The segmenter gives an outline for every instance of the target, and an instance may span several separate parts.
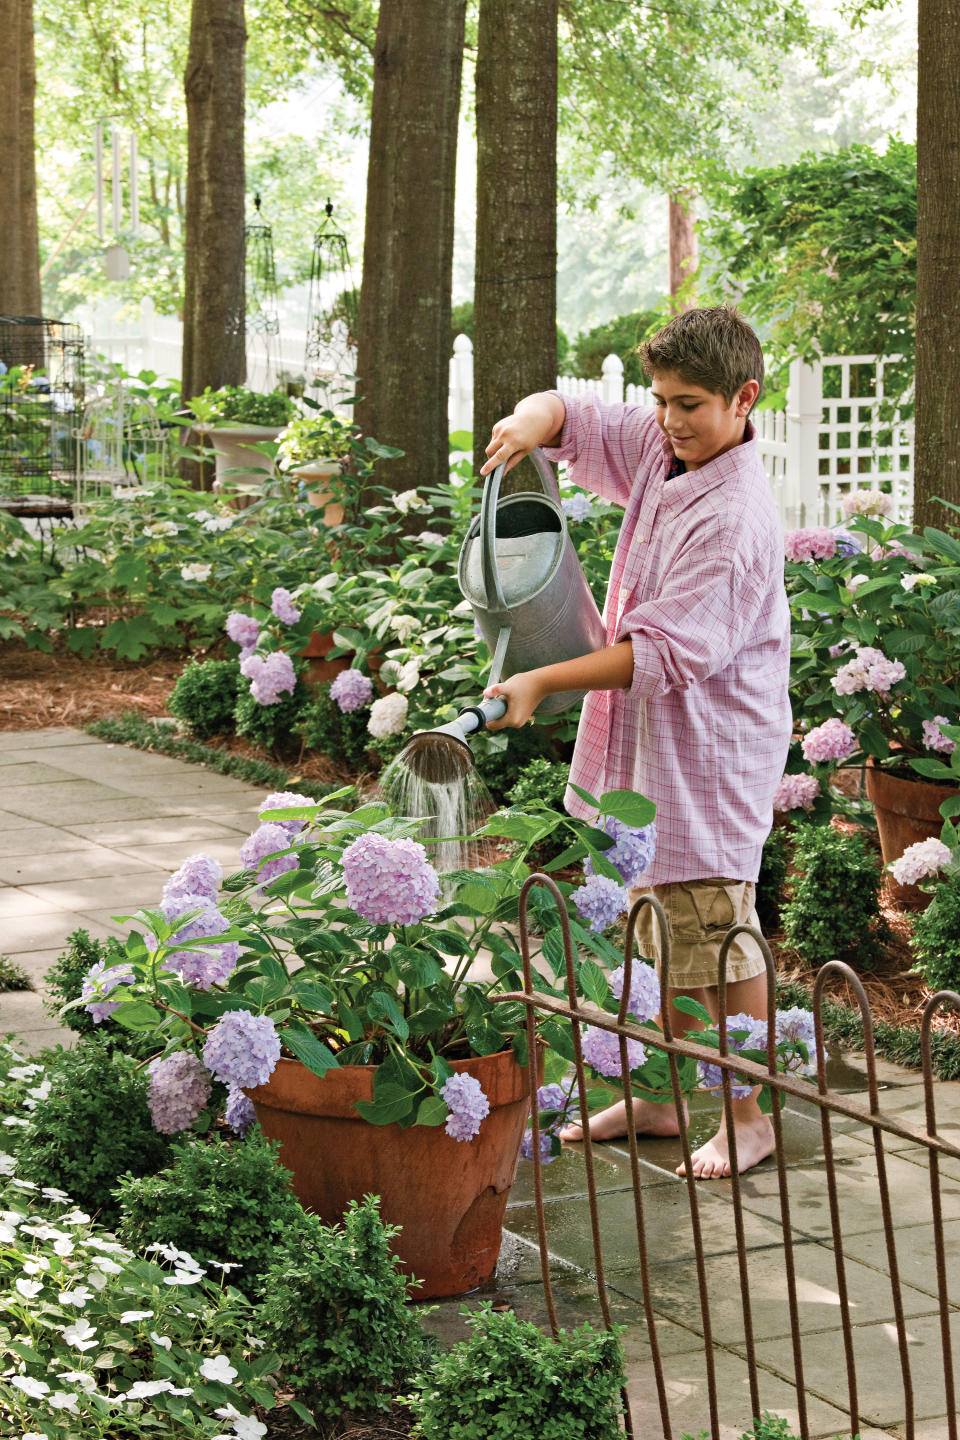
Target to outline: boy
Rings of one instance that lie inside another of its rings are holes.
[[[664,906],[672,932],[671,989],[699,999],[716,1018],[719,947],[732,924],[758,924],[753,902],[762,848],[772,821],[772,796],[784,768],[792,727],[789,699],[789,612],[784,588],[782,534],[748,416],[761,390],[764,360],[756,335],[733,309],[719,306],[681,313],[639,350],[655,400],[654,410],[547,392],[528,397],[494,427],[481,474],[543,445],[551,459],[570,462],[570,479],[625,508],[606,598],[607,647],[591,655],[515,675],[484,692],[507,699],[508,711],[491,729],[525,724],[545,695],[568,689],[587,689],[571,770],[571,781],[595,796],[616,788],[635,788],[657,803],[657,852],[645,880]],[[727,1012],[767,1016],[767,983],[763,959],[750,937],[739,937],[728,954]],[[754,1093],[732,1103],[739,1169],[747,1170],[774,1150],[774,1132]],[[698,1179],[731,1174],[724,1121],[716,1134],[692,1155]],[[674,1108],[637,1100],[632,1119],[638,1133],[677,1134]],[[628,1121],[622,1102],[590,1118],[591,1137],[604,1140],[625,1133]],[[637,929],[642,949],[656,959],[655,920],[646,906]],[[586,817],[588,809],[570,789],[565,802],[569,812]],[[691,1028],[691,1018],[673,1010],[674,1034]],[[580,1139],[580,1127],[569,1127],[560,1138]]]

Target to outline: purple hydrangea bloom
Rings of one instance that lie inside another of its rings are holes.
[[[240,1009],[226,1012],[208,1034],[204,1049],[204,1061],[215,1077],[232,1089],[247,1089],[266,1083],[275,1068],[281,1052],[281,1041],[272,1018]]]
[[[468,1073],[454,1074],[445,1083],[440,1092],[450,1111],[445,1126],[446,1133],[458,1141],[470,1141],[478,1132],[482,1121],[489,1112],[489,1101],[477,1079]]]
[[[808,1058],[805,1062],[798,1050],[786,1060],[786,1071],[807,1075],[815,1073],[817,1052],[813,1013],[797,1006],[788,1010],[776,1012],[776,1041],[778,1045],[783,1042],[801,1043],[806,1049]],[[767,1021],[756,1021],[750,1035],[742,1048],[766,1051],[768,1034]]]
[[[539,1148],[542,1164],[549,1164],[555,1157],[552,1153],[553,1129],[541,1128],[539,1132]],[[521,1142],[520,1153],[523,1159],[533,1160],[533,1134],[532,1129],[528,1127],[524,1132]]]
[[[615,922],[628,907],[629,899],[627,889],[606,876],[591,875],[584,884],[573,891],[574,904],[580,917],[589,922],[589,929],[595,933],[600,933]]]
[[[279,650],[266,655],[252,654],[242,660],[240,666],[241,672],[250,682],[250,693],[257,702],[265,706],[279,703],[281,694],[294,692],[296,685],[296,677],[292,659],[285,651]]]
[[[217,896],[223,876],[222,867],[218,861],[202,852],[198,852],[185,860],[163,888],[163,901],[182,896],[206,896],[212,900]]]
[[[293,603],[293,598],[289,590],[282,587],[278,587],[273,590],[271,598],[271,610],[274,616],[284,624],[295,624],[301,617],[301,612]]]
[[[189,1128],[208,1102],[211,1091],[211,1075],[193,1051],[180,1050],[166,1057],[152,1061],[148,1068],[149,1073],[148,1102],[154,1127],[163,1134],[174,1134]]]
[[[259,622],[253,617],[240,612],[232,612],[228,615],[225,627],[227,636],[236,643],[244,650],[251,651],[256,647],[259,639],[260,629]]]
[[[590,497],[583,493],[577,493],[572,496],[563,499],[561,503],[563,511],[568,518],[575,521],[582,521],[590,515],[592,510],[592,503]]]
[[[541,1124],[539,1135],[539,1145],[541,1160],[544,1165],[551,1163],[555,1157],[552,1153],[552,1139],[563,1125],[568,1124],[579,1123],[578,1114],[568,1114],[567,1107],[571,1091],[556,1083],[539,1087],[537,1094],[537,1108],[539,1112],[550,1111],[557,1112],[552,1121],[547,1125]],[[527,1159],[533,1159],[533,1141],[532,1128],[528,1126],[521,1141],[521,1155]],[[575,1081],[571,1080],[570,1085],[571,1090]]]
[[[239,851],[239,860],[244,869],[256,870],[259,886],[264,886],[281,874],[298,867],[297,857],[293,854],[277,854],[290,848],[292,838],[285,823],[267,823],[262,824],[244,841]]]
[[[132,984],[135,978],[130,966],[122,965],[107,967],[102,960],[96,962],[87,973],[82,983],[81,998],[86,999],[94,996],[108,994],[119,984]],[[97,1025],[113,1014],[122,1001],[105,1000],[94,1000],[84,1007]]]
[[[727,1016],[726,1028],[728,1039],[728,1051],[732,1055],[746,1048],[752,1049],[762,1048],[754,1044],[753,1037],[761,1023],[757,1018],[744,1012]],[[705,1062],[698,1062],[698,1088],[714,1090],[721,1094],[723,1067]],[[753,1086],[736,1082],[731,1076],[731,1094],[733,1099],[744,1099],[752,1093]],[[732,1031],[747,1031],[746,1035],[738,1040],[731,1036]],[[764,1023],[763,1045],[766,1045],[766,1027]]]
[[[618,870],[626,886],[636,886],[654,857],[656,846],[656,826],[652,823],[643,827],[631,827],[611,816],[605,816],[600,819],[597,827],[613,838],[614,844],[602,854]],[[584,872],[589,876],[594,873],[591,859],[588,855],[584,861]]]
[[[311,803],[306,797],[290,792],[272,792],[259,807],[258,814],[262,818],[267,811],[298,806],[303,806]],[[305,821],[296,819],[272,820],[264,823],[283,829],[291,839],[300,833],[304,829]]]
[[[373,692],[373,687],[371,679],[355,668],[350,668],[337,675],[331,683],[329,692],[331,699],[335,701],[342,713],[350,713],[362,708],[369,703]]]
[[[343,853],[342,862],[347,888],[347,904],[360,916],[375,924],[417,923],[434,910],[440,892],[440,885],[437,872],[427,859],[424,846],[408,838],[392,839],[368,832],[354,840]]]
[[[862,553],[863,547],[856,537],[846,530],[839,529],[834,532],[836,543],[836,555],[847,557]]]
[[[620,1040],[616,1034],[596,1027],[586,1026],[582,1035],[582,1051],[584,1060],[599,1073],[610,1078],[621,1078]],[[639,1042],[627,1039],[626,1043],[628,1064],[631,1072],[642,1066],[646,1059],[646,1048]]]
[[[170,953],[163,962],[164,969],[177,972],[184,983],[205,991],[227,979],[236,967],[240,952],[239,942],[226,940],[222,945],[211,945],[192,950],[185,948]],[[229,922],[206,895],[176,892],[162,901],[161,909],[167,921],[173,924],[179,916],[197,909],[201,912],[175,932],[169,943],[185,946],[191,939],[216,937],[229,929]]]
[[[256,1115],[253,1103],[240,1089],[233,1088],[228,1093],[225,1120],[227,1124],[241,1138],[245,1137],[256,1121]]]
[[[635,959],[631,968],[631,985],[628,1006],[629,1013],[641,1022],[654,1019],[660,1013],[661,989],[659,978],[653,966]],[[624,976],[624,966],[620,966],[610,975],[610,986],[615,997],[620,1000],[623,992]]]

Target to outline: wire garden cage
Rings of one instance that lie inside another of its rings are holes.
[[[345,382],[354,375],[359,296],[352,274],[346,237],[333,219],[333,204],[327,199],[324,218],[314,237],[311,264],[304,368],[308,387],[323,392],[327,403],[332,405],[352,393],[352,386]]]
[[[0,501],[6,509],[23,509],[44,496],[52,502],[73,501],[77,490],[78,454],[75,436],[84,401],[84,340],[80,325],[46,318],[0,315]]]
[[[122,487],[133,487],[165,478],[168,468],[168,442],[170,427],[161,420],[157,407],[149,395],[131,382],[118,365],[102,379],[87,386],[87,401],[77,433],[79,459],[77,492],[81,500],[115,492]]]

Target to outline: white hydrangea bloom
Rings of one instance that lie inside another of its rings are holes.
[[[384,738],[390,735],[401,733],[405,727],[409,703],[405,695],[395,692],[379,698],[373,702],[367,726],[368,732],[376,738]]]

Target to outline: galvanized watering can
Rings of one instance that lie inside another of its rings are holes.
[[[499,498],[505,466],[499,465],[488,478],[483,494],[480,515],[471,524],[461,549],[458,568],[459,589],[470,603],[493,658],[487,683],[492,684],[515,673],[591,653],[605,646],[605,627],[569,536],[553,469],[539,448],[530,453],[544,487],[544,493],[520,492]],[[398,759],[419,780],[442,785],[463,780],[474,764],[466,738],[506,714],[506,702],[497,696],[464,708],[453,722],[413,736]],[[572,706],[586,693],[580,689],[547,696],[536,713],[552,716]]]
[[[493,658],[489,684],[513,674],[591,653],[605,646],[605,627],[569,536],[554,470],[539,448],[530,454],[543,484],[544,493],[522,491],[500,498],[500,487],[505,467],[501,464],[491,474],[484,489],[480,514],[471,524],[461,550],[458,569],[458,587],[470,603]],[[586,692],[579,690],[549,695],[538,707],[537,714],[553,715],[572,707]]]

